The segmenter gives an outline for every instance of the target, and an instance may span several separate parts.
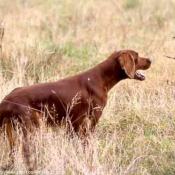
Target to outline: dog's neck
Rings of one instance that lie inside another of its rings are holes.
[[[101,76],[101,80],[103,84],[103,87],[108,91],[116,84],[120,81],[127,78],[127,76],[124,71],[123,69],[122,71],[120,64],[118,60],[117,59],[119,58],[114,58],[110,57],[104,61],[97,66],[98,70],[99,69]]]

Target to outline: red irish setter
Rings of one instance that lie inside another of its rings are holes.
[[[27,141],[27,131],[31,126],[39,126],[40,120],[43,116],[47,116],[46,120],[47,124],[52,125],[56,124],[59,125],[65,120],[69,122],[73,131],[79,135],[80,137],[86,134],[87,129],[92,132],[94,129],[102,113],[107,101],[107,94],[110,89],[121,80],[128,79],[145,80],[145,76],[138,72],[137,70],[145,70],[149,68],[151,64],[151,59],[140,57],[137,52],[130,50],[123,50],[113,53],[106,60],[92,68],[70,77],[65,78],[55,82],[44,83],[16,88],[3,99],[0,105],[0,127],[5,125],[5,129],[9,140],[11,150],[13,150],[14,144],[14,140],[12,129],[14,119],[19,122],[23,132],[24,140],[24,156],[28,167],[30,167],[29,158],[29,151]],[[45,115],[42,114],[44,110]]]

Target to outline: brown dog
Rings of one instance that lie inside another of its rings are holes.
[[[130,50],[120,50],[122,51],[115,52],[108,58],[104,61],[96,66],[79,74],[60,80],[56,82],[44,83],[23,87],[16,88],[3,99],[0,105],[0,127],[4,124],[10,145],[12,151],[14,144],[14,140],[12,132],[13,119],[16,119],[20,123],[26,143],[24,146],[24,156],[28,165],[29,163],[29,156],[27,140],[27,129],[32,125],[39,126],[39,122],[43,111],[45,112],[46,120],[47,124],[52,125],[56,124],[60,125],[65,118],[70,124],[72,129],[80,136],[86,135],[87,129],[92,132],[99,119],[106,104],[108,91],[117,83],[122,80],[127,78],[139,80],[145,80],[145,76],[137,72],[137,70],[145,70],[149,68],[151,64],[151,59],[139,57],[137,52]]]

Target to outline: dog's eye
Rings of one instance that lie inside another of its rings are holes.
[[[137,52],[136,54],[136,58],[138,59],[139,58],[139,54]]]

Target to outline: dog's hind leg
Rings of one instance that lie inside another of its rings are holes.
[[[7,137],[10,149],[9,155],[9,159],[10,159],[6,166],[1,167],[2,170],[8,170],[13,168],[14,164],[14,152],[15,142],[16,138],[13,132],[12,124],[10,119],[8,118],[4,118],[4,121],[3,121],[5,129],[5,134]]]
[[[33,156],[33,152],[31,152],[31,147],[33,146],[31,142],[33,134],[34,134],[35,127],[34,126],[32,121],[31,123],[31,121],[27,119],[27,116],[25,119],[25,122],[23,122],[21,127],[22,131],[22,141],[23,153],[23,157],[25,165],[28,171],[33,171],[36,165],[31,161],[31,157]]]
[[[30,156],[29,141],[28,134],[28,130],[27,132],[26,128],[22,128],[23,138],[22,140],[23,152],[24,161],[28,171],[32,171],[33,169],[32,164],[31,166]]]

